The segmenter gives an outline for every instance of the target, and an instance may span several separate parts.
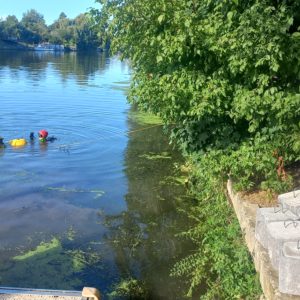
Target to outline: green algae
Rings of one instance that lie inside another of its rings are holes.
[[[122,298],[131,299],[149,299],[150,291],[147,289],[146,284],[144,281],[135,279],[136,278],[126,278],[128,279],[123,279],[113,287],[113,291],[112,292],[108,294],[109,299],[118,299]]]
[[[162,152],[157,154],[152,152],[148,152],[150,153],[140,155],[139,157],[141,158],[145,158],[149,160],[153,160],[166,159],[172,159],[172,158],[168,152]]]
[[[167,176],[162,179],[159,183],[161,185],[185,185],[187,180],[187,177],[182,175],[178,176]]]
[[[0,282],[1,285],[13,285],[14,282],[20,282],[25,286],[29,286],[33,288],[38,288],[69,289],[83,286],[86,272],[92,268],[99,270],[103,268],[101,255],[89,249],[84,250],[80,249],[68,249],[60,239],[54,236],[50,241],[46,242],[47,241],[42,242],[34,248],[0,264],[1,277]]]
[[[46,187],[46,190],[49,191],[55,191],[65,193],[90,193],[94,194],[94,199],[97,199],[103,196],[106,193],[102,190],[96,189],[90,189],[92,190],[87,189],[69,188],[68,188],[64,186],[60,187]]]
[[[74,241],[76,233],[76,232],[73,227],[74,226],[70,226],[66,234],[66,236],[67,240],[72,241]]]
[[[120,86],[114,85],[110,87],[114,90],[122,91],[126,93],[127,94],[129,90],[129,87],[125,86]]]
[[[162,125],[163,123],[161,118],[160,117],[150,113],[142,112],[134,110],[131,110],[128,115],[130,120],[131,120],[139,124],[140,125]]]
[[[53,238],[50,242],[46,243],[47,242],[43,242],[39,245],[33,250],[31,250],[21,255],[20,255],[13,257],[13,261],[14,260],[18,261],[27,259],[32,257],[36,255],[43,254],[56,248],[61,248],[61,246],[60,242],[57,238]]]

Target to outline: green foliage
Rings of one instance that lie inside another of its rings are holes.
[[[23,14],[23,16],[20,25],[22,28],[21,35],[21,39],[30,43],[38,43],[45,39],[45,37],[47,38],[48,31],[47,28],[43,15],[39,13],[36,10],[32,9]]]
[[[300,94],[299,87],[300,75],[299,71],[300,43],[298,27],[300,22],[296,15],[300,8],[299,1],[283,1],[280,5],[275,1],[215,1],[207,0],[199,2],[191,1],[149,1],[141,0],[130,1],[98,1],[104,6],[101,13],[102,23],[110,24],[106,31],[112,38],[112,50],[116,53],[120,52],[123,58],[129,58],[135,71],[129,100],[142,108],[158,114],[167,124],[176,123],[172,136],[178,141],[183,148],[189,151],[236,148],[243,142],[263,136],[269,139],[271,143],[284,137],[296,141],[299,134]],[[295,144],[291,143],[286,150],[294,154]]]
[[[174,270],[173,274],[188,276],[191,284],[189,295],[201,284],[206,286],[204,299],[226,299],[255,298],[259,291],[255,283],[253,266],[242,242],[236,219],[226,201],[222,182],[230,175],[238,184],[238,188],[248,189],[259,186],[263,188],[281,191],[290,187],[291,181],[282,175],[283,164],[290,164],[300,159],[300,31],[300,2],[295,0],[263,0],[235,1],[155,0],[97,0],[102,6],[102,11],[94,14],[99,24],[99,31],[106,34],[111,40],[111,50],[125,59],[129,59],[134,71],[129,100],[144,110],[158,115],[170,129],[172,139],[178,143],[185,153],[193,154],[196,167],[191,185],[198,204],[189,215],[200,224],[184,234],[199,246],[198,251],[178,264]]]
[[[249,253],[244,243],[238,222],[232,208],[229,206],[224,193],[225,186],[225,178],[220,177],[220,160],[223,157],[213,154],[205,155],[200,157],[196,155],[191,164],[193,167],[189,182],[191,192],[197,197],[198,201],[197,205],[192,207],[188,214],[190,218],[194,220],[196,225],[180,235],[191,240],[197,245],[197,251],[177,263],[173,269],[172,276],[183,276],[189,279],[190,283],[190,288],[188,292],[188,296],[192,296],[194,291],[201,286],[202,299],[257,299],[260,292],[259,282]]]

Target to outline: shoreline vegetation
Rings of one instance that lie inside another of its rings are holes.
[[[188,230],[178,234],[196,244],[197,250],[177,262],[171,272],[171,276],[179,276],[190,285],[185,295],[191,297],[201,290],[201,299],[259,299],[262,292],[257,274],[246,246],[235,214],[226,197],[226,183],[229,176],[234,180],[236,190],[251,191],[263,190],[271,194],[292,190],[293,178],[287,170],[300,160],[300,13],[300,1],[254,0],[246,1],[217,1],[163,0],[159,2],[153,0],[113,1],[96,0],[102,5],[101,11],[91,10],[92,16],[101,36],[110,40],[112,53],[121,53],[121,58],[130,60],[134,75],[127,99],[142,110],[154,113],[162,119],[173,143],[177,145],[186,157],[189,177],[186,183],[190,193],[194,198],[185,212],[196,224]]]
[[[19,42],[15,41],[10,41],[0,40],[0,51],[37,51],[42,52],[46,51],[59,52],[89,52],[94,51],[101,52],[108,51],[108,49],[103,49],[105,48],[100,47],[89,49],[82,49],[78,51],[75,47],[69,47],[67,46],[60,50],[54,50],[48,49],[43,50],[38,50],[34,49],[39,45],[33,45]],[[41,48],[42,46],[43,48],[43,44],[39,44]],[[45,44],[46,48],[48,44]]]
[[[94,27],[90,15],[86,13],[84,14],[80,14],[73,19],[68,18],[66,14],[63,11],[52,24],[48,25],[45,22],[44,16],[35,10],[31,9],[24,13],[22,19],[19,21],[14,15],[10,15],[5,18],[0,18],[0,50],[32,50],[36,47],[41,47],[41,51],[50,46],[55,47],[57,51],[63,49],[66,51],[101,51],[109,49],[109,43],[108,39],[104,44],[101,37]]]

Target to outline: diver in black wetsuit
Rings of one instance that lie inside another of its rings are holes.
[[[42,143],[49,142],[53,142],[58,139],[57,138],[53,136],[49,137],[48,136],[48,132],[45,130],[40,130],[39,133],[39,141]],[[35,139],[34,132],[31,132],[30,135],[30,141],[33,142],[34,142]]]
[[[5,148],[6,147],[3,141],[4,138],[2,137],[0,137],[0,148]]]

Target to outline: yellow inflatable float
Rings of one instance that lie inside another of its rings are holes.
[[[26,145],[27,143],[28,142],[24,139],[14,139],[10,141],[9,142],[12,147],[22,147]]]

